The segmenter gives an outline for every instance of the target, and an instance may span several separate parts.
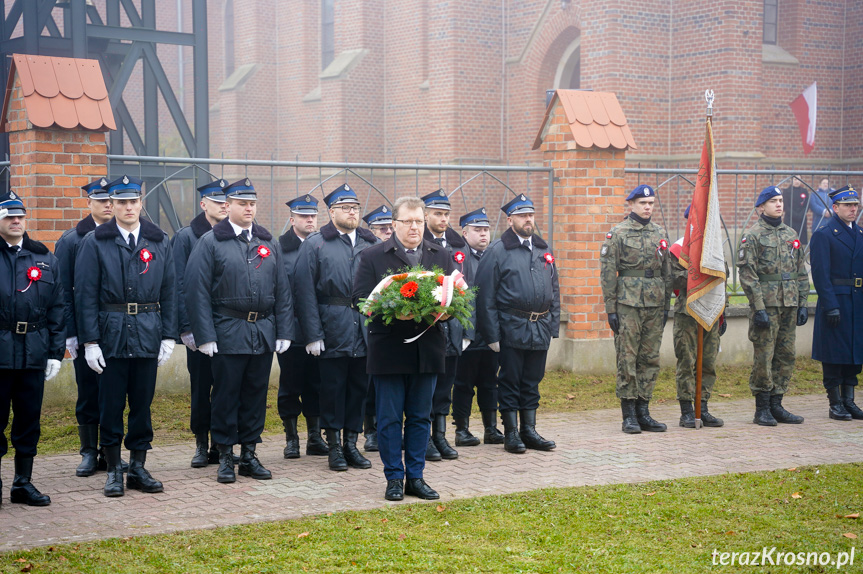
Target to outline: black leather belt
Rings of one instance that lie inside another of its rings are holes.
[[[536,322],[544,316],[549,313],[548,309],[542,312],[532,312],[511,308],[501,308],[502,311],[515,316],[526,319],[531,322]]]
[[[353,302],[351,298],[339,297],[324,297],[319,299],[318,303],[321,304],[338,306],[353,307]]]
[[[618,270],[618,277],[632,277],[647,278],[662,277],[661,272],[657,272],[652,269],[647,269],[643,270]]]
[[[19,335],[38,330],[46,327],[47,323],[47,319],[43,319],[35,322],[18,322],[10,323],[0,322],[0,331],[9,331],[15,334],[19,334]]]
[[[136,315],[140,313],[160,312],[160,303],[127,303],[123,304],[100,304],[100,311],[111,312],[121,312],[130,315]]]
[[[253,311],[249,312],[244,312],[224,307],[216,307],[215,311],[220,314],[225,316],[243,320],[247,322],[254,323],[259,320],[265,319],[272,314],[272,310],[257,312]]]
[[[831,284],[838,286],[849,286],[858,288],[863,287],[863,278],[855,278],[847,279],[831,278]]]

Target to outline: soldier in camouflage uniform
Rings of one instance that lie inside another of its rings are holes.
[[[610,231],[601,250],[601,281],[609,325],[614,332],[617,361],[617,396],[620,400],[623,417],[623,433],[636,434],[642,431],[663,432],[667,427],[650,416],[648,407],[659,370],[659,352],[664,326],[667,320],[672,290],[672,276],[667,235],[664,228],[650,221],[656,194],[650,186],[639,185],[626,197],[631,209],[629,216]]]
[[[738,262],[740,281],[751,307],[749,335],[754,347],[754,360],[750,380],[750,388],[757,401],[754,423],[764,426],[774,426],[778,423],[802,424],[803,418],[787,411],[782,405],[782,398],[786,391],[795,366],[795,325],[803,326],[808,320],[807,302],[809,285],[804,256],[797,233],[782,222],[783,198],[780,188],[770,186],[762,191],[755,203],[760,219],[743,234],[738,251]]]

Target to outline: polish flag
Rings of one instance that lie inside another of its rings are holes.
[[[800,95],[791,102],[790,106],[798,124],[803,144],[804,155],[808,155],[814,148],[816,126],[817,104],[817,82],[814,82]]]

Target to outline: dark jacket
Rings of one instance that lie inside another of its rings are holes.
[[[8,248],[5,241],[0,238],[0,369],[45,369],[48,359],[62,360],[65,350],[64,309],[64,293],[60,277],[60,267],[57,259],[42,243],[32,240],[25,232],[21,249],[16,252]],[[19,322],[36,323],[43,321],[45,325],[22,334],[14,334]],[[32,266],[41,270],[41,278],[31,283],[26,273]]]
[[[85,236],[79,246],[75,264],[75,301],[79,343],[98,342],[106,358],[157,358],[162,339],[177,339],[176,290],[173,255],[167,235],[158,226],[141,219],[139,235],[134,253],[121,234],[115,219],[113,218]],[[124,311],[104,309],[104,305],[115,305],[129,303],[147,304],[159,303],[160,311],[129,314]],[[146,249],[153,255],[148,267],[141,258],[142,249]]]
[[[473,326],[472,328],[464,330],[464,336],[471,340],[471,344],[465,351],[472,351],[481,350],[485,351],[489,350],[487,343],[482,337],[478,328],[478,320],[476,306],[477,301],[475,299],[473,312],[470,320]],[[469,246],[466,246],[466,258],[462,266],[462,271],[468,284],[472,287],[476,285],[476,275],[479,263],[484,252],[480,255],[475,254]]]
[[[77,327],[75,315],[74,294],[74,276],[75,260],[80,242],[90,232],[96,229],[96,224],[91,214],[77,223],[75,227],[64,232],[60,239],[55,243],[55,254],[58,259],[60,267],[60,275],[64,289],[65,305],[65,329],[67,338],[77,336]]]
[[[178,312],[178,335],[191,331],[191,326],[189,322],[186,308],[184,282],[186,268],[190,254],[197,240],[213,228],[203,212],[191,220],[190,225],[179,230],[174,236],[171,241],[173,252],[177,286]]]
[[[863,365],[863,229],[855,223],[851,229],[835,216],[813,234],[810,246],[811,273],[818,298],[814,322],[812,358],[825,363]],[[835,309],[840,310],[840,323],[838,327],[830,327],[825,320],[826,312]],[[859,287],[846,283],[860,281]]]
[[[504,346],[520,349],[547,350],[551,339],[559,335],[560,305],[557,265],[546,262],[543,256],[547,253],[553,255],[546,242],[535,234],[532,238],[533,251],[523,246],[520,239],[512,229],[508,229],[484,253],[477,270],[477,311],[480,334],[487,343],[499,342]],[[536,321],[514,315],[509,310],[532,312],[548,312]]]
[[[417,336],[429,326],[425,322],[418,323],[412,320],[395,321],[386,326],[378,317],[367,326],[368,336],[367,373],[373,374],[445,373],[446,341],[441,322],[437,323],[416,341],[406,344],[404,340]],[[353,296],[354,304],[359,304],[359,300],[368,296],[381,279],[410,265],[405,253],[399,248],[393,235],[386,241],[374,245],[363,252],[354,279]],[[428,270],[437,265],[449,275],[455,267],[446,250],[431,242],[423,241],[420,264]]]
[[[465,336],[464,329],[460,322],[456,321],[447,321],[442,323],[447,342],[447,356],[460,356],[462,353],[462,340]],[[455,260],[455,254],[461,252],[466,257],[469,250],[463,237],[450,227],[447,227],[444,233],[444,238],[446,241],[446,249],[453,260],[453,264],[457,270],[462,271],[462,264],[458,264]],[[434,242],[435,238],[426,227],[424,234],[424,239],[430,242]]]
[[[299,249],[303,242],[296,234],[292,227],[286,233],[279,237],[279,242],[282,252],[282,263],[285,268],[287,276],[293,290],[296,286],[295,275],[295,269],[299,254]],[[298,315],[298,305],[294,305],[293,326],[295,339],[293,341],[294,345],[305,345],[310,342],[302,330]],[[296,295],[294,299],[296,302]]]
[[[276,339],[295,340],[292,324],[293,306],[290,284],[281,261],[281,252],[269,231],[254,223],[252,227],[252,239],[248,243],[236,235],[227,217],[199,239],[192,251],[186,269],[184,283],[188,316],[197,346],[216,341],[220,354],[261,354],[274,352]],[[246,314],[254,312],[268,315],[253,322],[223,314],[220,309]],[[269,256],[263,258],[257,253],[260,245],[269,250]]]
[[[297,301],[297,311],[303,331],[310,342],[323,340],[325,348],[320,358],[357,357],[366,356],[366,346],[363,334],[363,319],[356,307],[351,305],[353,278],[362,252],[378,241],[368,229],[356,228],[356,245],[352,246],[347,235],[341,235],[331,221],[317,233],[311,234],[300,248],[294,275],[294,294]]]

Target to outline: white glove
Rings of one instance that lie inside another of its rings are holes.
[[[210,357],[218,353],[218,348],[216,342],[208,342],[198,347],[198,350],[204,354]]]
[[[49,381],[55,377],[58,373],[60,369],[61,365],[61,361],[54,359],[48,359],[47,364],[45,371],[45,382]]]
[[[291,344],[291,340],[277,339],[276,342],[276,353],[281,354],[288,350]]]
[[[102,351],[98,343],[87,343],[85,346],[85,360],[90,368],[99,374],[101,374],[106,365]]]
[[[175,345],[175,341],[172,339],[165,339],[161,341],[160,349],[157,360],[157,367],[163,366],[169,359],[174,349]]]
[[[324,341],[320,340],[307,344],[305,348],[307,353],[317,357],[325,350]]]
[[[77,349],[78,347],[78,341],[77,337],[70,337],[66,339],[65,343],[66,349],[70,355],[73,360],[77,359],[78,353]]]
[[[489,348],[494,352],[497,353],[501,352],[500,351],[500,343],[498,342],[488,343]]]
[[[193,333],[190,331],[181,334],[181,339],[184,345],[188,347],[193,352],[198,350],[197,346],[196,346],[194,337]]]
[[[471,343],[473,341],[469,340],[471,339],[463,338],[462,343],[462,351],[465,351]]]

